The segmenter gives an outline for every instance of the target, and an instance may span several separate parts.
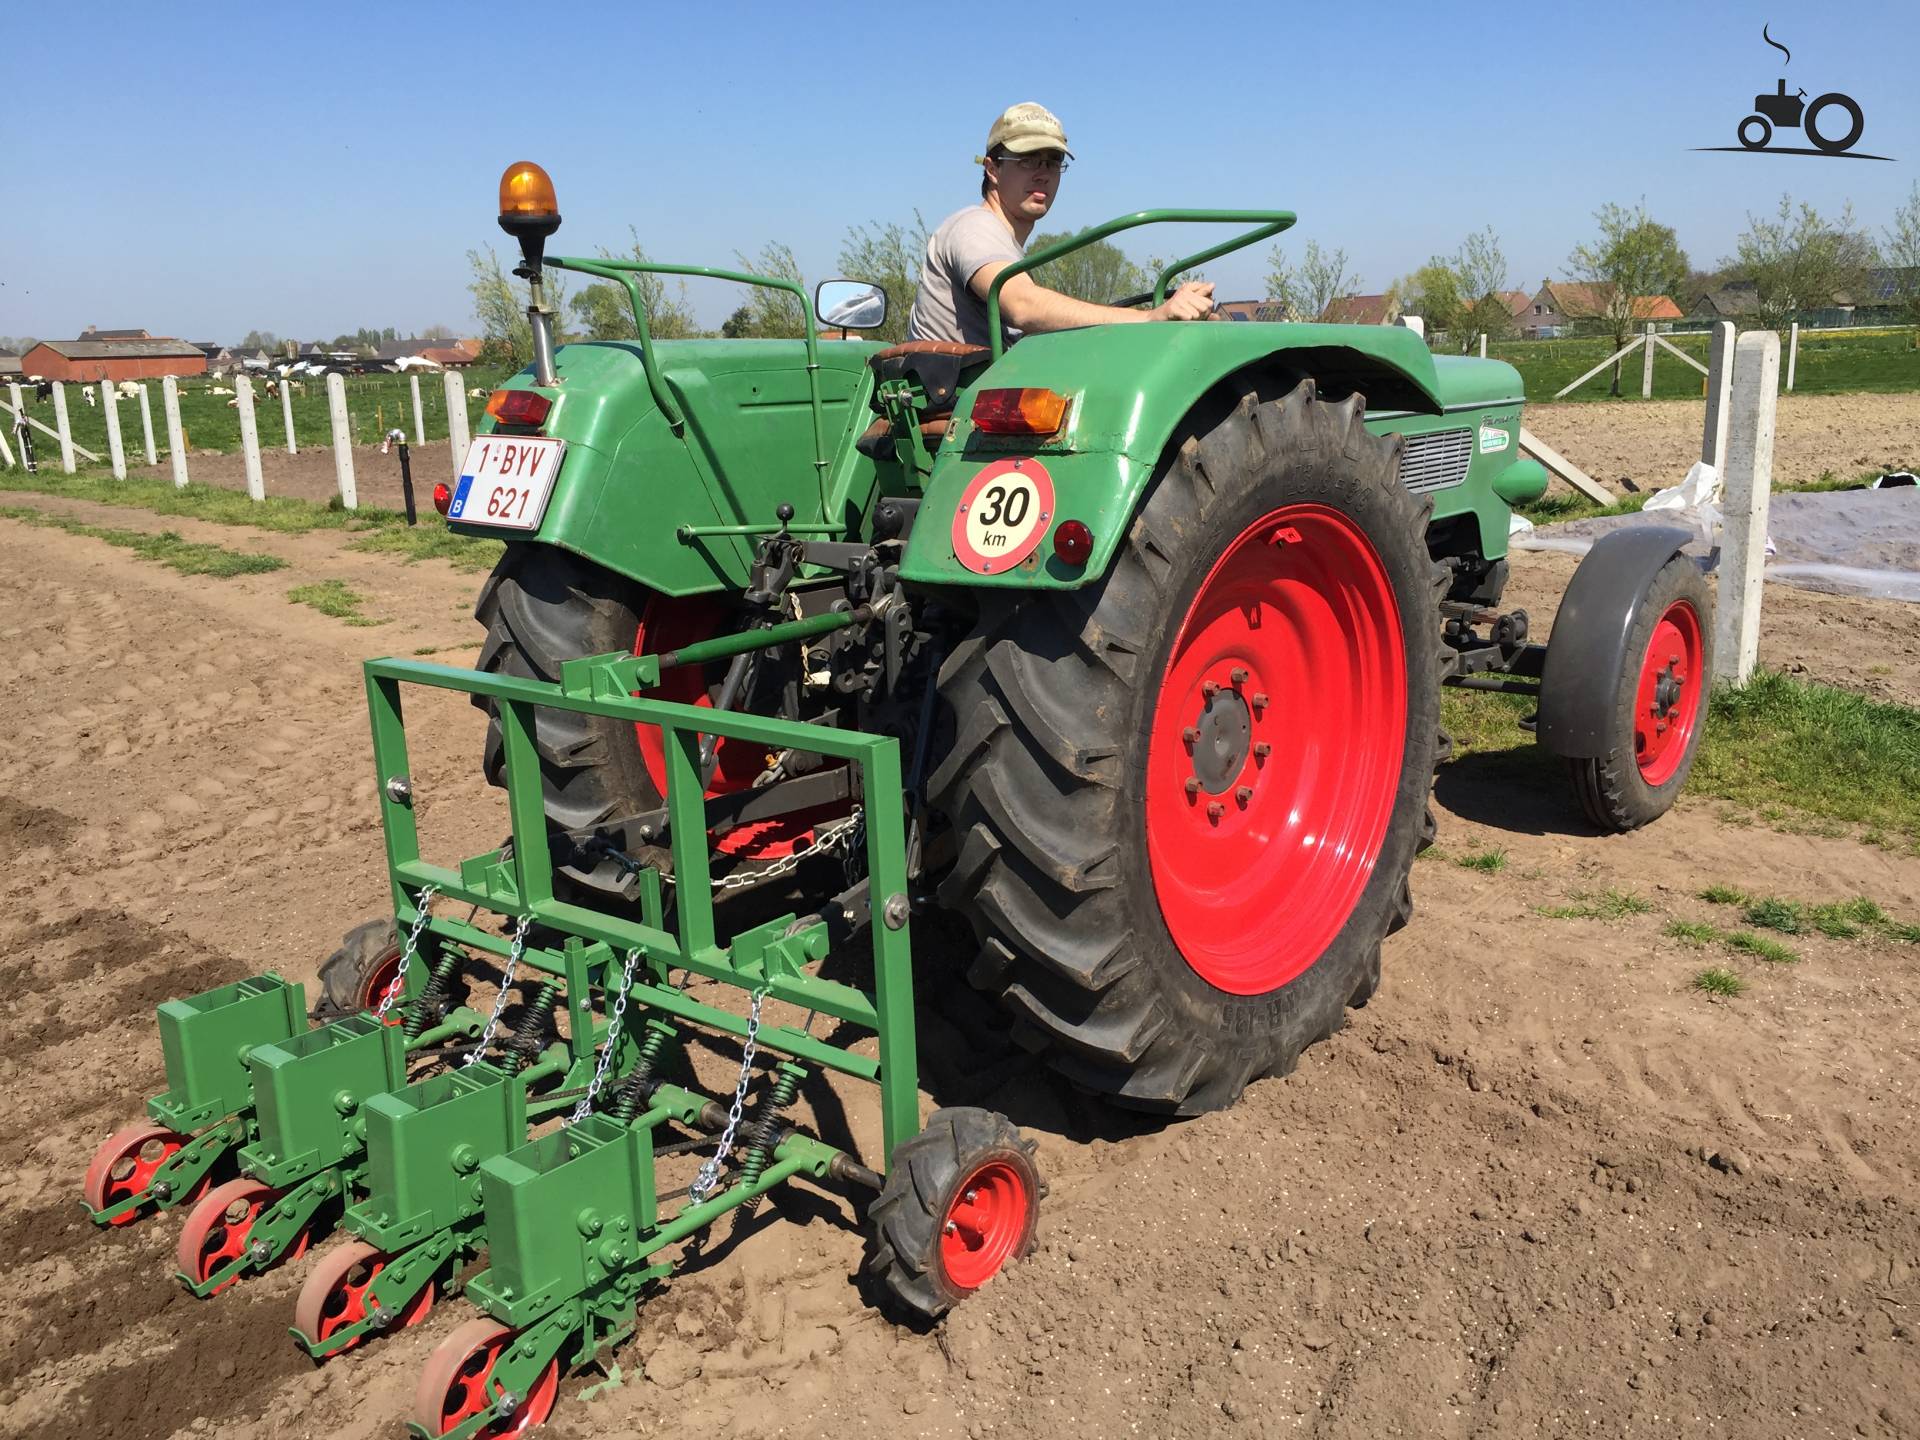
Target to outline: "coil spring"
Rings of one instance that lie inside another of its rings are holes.
[[[621,1123],[632,1122],[654,1087],[654,1075],[664,1054],[667,1043],[675,1035],[671,1027],[655,1020],[649,1020],[644,1028],[634,1068],[615,1093],[609,1113]]]
[[[513,1033],[505,1043],[505,1049],[519,1057],[519,1064],[526,1065],[536,1060],[547,1042],[551,1028],[551,1014],[560,993],[558,982],[547,980],[540,983],[526,1005]]]
[[[452,946],[443,946],[427,983],[414,1003],[407,1009],[403,1032],[409,1041],[417,1039],[430,1023],[435,1023],[444,1015],[454,979],[464,958],[462,952]]]
[[[771,1160],[775,1141],[780,1125],[780,1113],[794,1102],[806,1071],[790,1062],[783,1062],[775,1072],[771,1091],[743,1127],[745,1142],[741,1164],[740,1182],[749,1185],[756,1183]],[[756,1212],[764,1196],[755,1196],[741,1206],[740,1220],[744,1222]]]

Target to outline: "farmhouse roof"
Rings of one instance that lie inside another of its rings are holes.
[[[1613,293],[1613,287],[1605,283],[1563,282],[1546,282],[1542,288],[1555,312],[1570,318],[1599,318],[1605,314]],[[1634,297],[1631,310],[1632,318],[1645,321],[1669,320],[1683,318],[1683,313],[1670,297],[1663,295],[1642,295]]]
[[[1520,290],[1507,290],[1494,293],[1506,306],[1511,317],[1517,317],[1526,313],[1533,303],[1531,294]]]
[[[0,375],[16,375],[22,372],[22,357],[17,355],[0,354]]]
[[[1394,307],[1390,296],[1385,294],[1368,294],[1337,297],[1329,303],[1320,319],[1328,323],[1361,324],[1387,324],[1393,317]]]
[[[1723,317],[1737,317],[1752,313],[1758,306],[1757,288],[1750,282],[1735,282],[1710,291],[1703,295],[1693,308],[1696,315],[1715,315]]]
[[[133,338],[108,340],[82,339],[68,341],[42,341],[41,345],[68,360],[202,357],[203,353],[198,347],[175,339],[153,338]]]
[[[1864,283],[1861,287],[1863,304],[1892,304],[1914,287],[1920,286],[1920,266],[1901,267],[1873,267],[1866,271]]]
[[[90,325],[83,330],[80,339],[107,341],[114,340],[133,340],[154,338],[144,329],[103,329]]]

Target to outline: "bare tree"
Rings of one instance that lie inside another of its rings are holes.
[[[888,297],[885,324],[863,336],[895,343],[904,340],[919,286],[920,271],[929,236],[923,219],[916,210],[911,228],[895,222],[849,227],[837,258],[844,277],[879,285]]]
[[[588,339],[635,340],[639,334],[626,287],[606,280],[585,285],[569,302],[569,307]],[[656,340],[686,338],[699,333],[682,280],[674,293],[670,293],[664,276],[646,272],[634,272],[634,281],[647,315],[650,336]],[[629,252],[617,255],[603,247],[598,251],[601,258],[646,262],[648,257],[631,226]]]
[[[1333,301],[1358,289],[1362,283],[1360,277],[1347,271],[1348,258],[1343,248],[1323,252],[1315,241],[1309,240],[1297,269],[1288,262],[1283,246],[1276,244],[1270,252],[1267,279],[1267,297],[1285,304],[1291,318],[1306,321],[1321,320]]]
[[[474,312],[484,338],[484,354],[490,363],[525,366],[532,358],[532,331],[525,312],[529,296],[524,282],[515,281],[504,269],[497,254],[490,248],[467,251],[471,274],[468,287],[474,302]],[[546,301],[555,313],[555,341],[565,339],[557,321],[567,313],[565,286],[558,272],[549,270],[545,277]]]
[[[754,285],[748,290],[744,301],[722,327],[722,334],[730,338],[796,338],[806,334],[806,313],[799,300],[789,292]],[[775,241],[764,246],[756,260],[736,252],[739,269],[750,273],[787,279],[805,285],[791,248]]]
[[[1600,232],[1592,242],[1577,246],[1568,258],[1570,277],[1589,284],[1600,307],[1600,317],[1609,329],[1615,350],[1624,346],[1638,325],[1644,323],[1642,300],[1684,289],[1692,268],[1672,229],[1650,219],[1643,201],[1632,210],[1610,201],[1594,213]],[[1610,394],[1620,396],[1622,363],[1615,361]]]
[[[1822,217],[1814,207],[1783,194],[1778,211],[1771,217],[1748,216],[1749,226],[1737,239],[1737,258],[1722,264],[1738,264],[1756,287],[1755,321],[1760,329],[1779,329],[1798,312],[1833,306],[1838,297],[1857,295],[1877,257],[1872,238],[1857,227],[1850,203],[1831,219]]]
[[[1894,213],[1892,226],[1884,230],[1883,262],[1891,271],[1892,299],[1900,308],[1908,323],[1920,328],[1920,182],[1916,182],[1907,199]]]
[[[1110,304],[1148,290],[1154,281],[1152,275],[1109,241],[1095,241],[1028,273],[1035,284],[1095,304]],[[1068,231],[1033,235],[1026,249],[1033,254],[1068,237]]]

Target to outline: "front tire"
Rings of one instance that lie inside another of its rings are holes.
[[[1378,983],[1380,941],[1410,913],[1410,863],[1432,832],[1425,811],[1439,742],[1439,573],[1425,551],[1426,509],[1398,480],[1399,440],[1368,434],[1360,396],[1330,404],[1307,381],[1279,400],[1247,392],[1235,407],[1195,426],[1158,474],[1106,578],[1079,591],[1012,600],[958,650],[941,677],[958,738],[930,785],[956,830],[958,858],[940,896],[971,917],[981,945],[969,977],[1014,1013],[1017,1037],[1077,1084],[1139,1108],[1190,1114],[1231,1104],[1251,1078],[1290,1071],[1304,1047],[1333,1032]]]

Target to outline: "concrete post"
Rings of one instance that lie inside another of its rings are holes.
[[[292,382],[290,378],[282,377],[279,388],[287,453],[291,456],[298,454],[297,443],[291,401]]]
[[[166,427],[173,478],[176,488],[185,488],[189,482],[185,439],[180,416],[177,380],[172,375],[162,379],[164,423]]]
[[[51,385],[55,412],[56,433],[61,455],[63,473],[74,474],[76,469],[70,423],[65,392],[64,383],[56,381]]]
[[[1479,337],[1479,358],[1483,359],[1487,358],[1487,350],[1488,338],[1486,333],[1482,332]]]
[[[453,477],[452,482],[457,486],[470,440],[467,400],[462,373],[450,369],[443,375]]]
[[[138,400],[141,418],[145,464],[152,467],[157,464],[157,455],[151,410],[149,386],[143,383],[138,388]]]
[[[338,489],[343,506],[349,510],[357,509],[351,434],[343,377],[337,373],[328,373],[325,381],[328,401]]]
[[[247,490],[251,499],[262,502],[265,497],[255,399],[251,379],[243,374],[235,374],[234,381]]]
[[[1735,349],[1735,326],[1731,321],[1715,323],[1710,333],[1709,366],[1706,382],[1706,407],[1701,459],[1724,474],[1728,443],[1730,411],[1730,391],[1733,377]]]
[[[1732,419],[1722,507],[1724,521],[1716,605],[1714,680],[1742,684],[1749,678],[1757,658],[1781,352],[1780,337],[1774,332],[1750,332],[1738,339],[1732,398]]]
[[[1798,322],[1791,322],[1786,366],[1785,389],[1790,392],[1794,390],[1797,365],[1797,355],[1800,327]]]
[[[416,447],[425,442],[425,433],[421,387],[418,373],[409,374],[414,425],[411,443]]]
[[[1655,325],[1650,322],[1645,325],[1643,354],[1642,399],[1650,399],[1652,395],[1654,353],[1656,348],[1654,339]]]
[[[124,481],[127,477],[124,447],[117,408],[118,393],[114,383],[102,379],[97,386],[107,434],[110,463],[115,479]]]

